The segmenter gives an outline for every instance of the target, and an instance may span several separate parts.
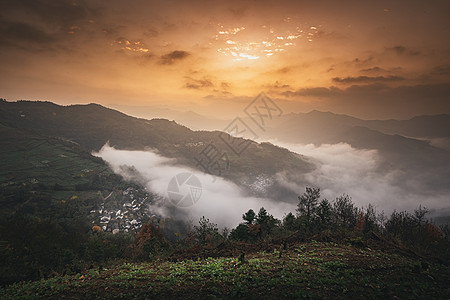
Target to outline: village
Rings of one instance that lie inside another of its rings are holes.
[[[112,191],[109,195],[105,197],[99,208],[89,211],[93,226],[93,231],[98,231],[111,232],[114,234],[121,232],[136,232],[148,221],[158,223],[161,219],[155,215],[149,215],[148,204],[152,197],[153,196],[144,190],[132,187],[129,187],[122,191]]]

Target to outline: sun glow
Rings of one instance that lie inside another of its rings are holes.
[[[286,21],[290,25],[288,29],[278,30],[274,27],[265,25],[257,26],[226,27],[219,24],[214,38],[218,53],[235,61],[250,60],[257,60],[271,57],[291,48],[304,41],[311,42],[318,31],[318,26],[303,27]]]

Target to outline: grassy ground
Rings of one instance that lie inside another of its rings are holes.
[[[235,298],[258,299],[441,299],[450,299],[450,270],[447,266],[403,256],[395,252],[356,247],[346,244],[312,242],[292,244],[285,251],[278,247],[263,251],[246,254],[243,263],[237,256],[176,261],[159,261],[148,263],[125,263],[100,270],[92,269],[79,274],[26,283],[19,283],[3,288],[0,292],[4,299],[32,299],[39,298],[52,299],[75,298],[124,299],[128,298],[153,299],[181,298],[186,299],[224,299]]]
[[[2,138],[0,142],[0,182],[8,184],[20,183],[23,184],[33,184],[33,180],[50,188],[57,184],[66,189],[73,189],[76,184],[81,184],[89,182],[89,178],[94,174],[107,175],[112,173],[105,164],[83,152],[75,145],[68,142],[39,135],[3,126],[0,123],[0,135]]]

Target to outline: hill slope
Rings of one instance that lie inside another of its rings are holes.
[[[53,299],[87,297],[99,299],[117,298],[122,299],[148,298],[179,299],[230,299],[234,298],[253,299],[277,299],[281,298],[298,299],[379,299],[383,298],[402,299],[448,299],[450,292],[448,285],[450,275],[448,267],[439,264],[417,261],[417,259],[400,255],[394,251],[365,248],[357,248],[348,244],[322,243],[313,242],[290,245],[286,251],[276,246],[261,251],[246,254],[244,263],[235,257],[202,258],[197,260],[163,261],[148,263],[126,263],[108,269],[100,270],[91,269],[73,276],[56,277],[38,282],[22,283],[7,287],[0,291],[6,299],[13,299],[17,297]]]
[[[212,145],[227,156],[220,163],[222,167],[220,174],[213,174],[222,176],[244,187],[244,182],[251,185],[259,175],[272,176],[280,171],[301,173],[310,171],[312,166],[306,158],[282,148],[266,143],[259,144],[253,141],[233,138],[226,134],[218,132],[193,131],[172,121],[161,119],[146,120],[131,117],[119,112],[96,104],[65,106],[61,106],[48,102],[38,102],[20,101],[18,102],[0,102],[0,118],[2,123],[7,126],[20,129],[34,130],[38,133],[63,138],[77,143],[87,151],[98,151],[103,145],[109,141],[110,145],[121,149],[138,150],[150,147],[167,157],[176,158],[179,163],[205,171],[196,159],[208,145]],[[238,156],[229,148],[229,143],[248,143],[247,149]],[[229,139],[228,145],[223,141]],[[285,194],[286,190],[280,193]]]

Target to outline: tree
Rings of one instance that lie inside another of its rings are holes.
[[[220,237],[220,236],[217,225],[213,223],[208,219],[203,216],[199,221],[199,225],[198,226],[194,226],[194,230],[196,238],[199,243],[203,245],[207,244],[211,244],[217,241]]]
[[[275,218],[270,214],[267,211],[264,207],[261,207],[256,218],[256,225],[260,225],[260,236],[265,236],[270,234],[273,230],[280,222],[280,221]]]
[[[290,212],[283,218],[283,227],[288,230],[294,230],[295,228],[295,223],[296,219],[294,215]]]
[[[267,210],[263,207],[261,207],[259,211],[257,217],[256,215],[256,220],[257,224],[261,224],[262,225],[267,223],[270,217],[270,216],[267,212]]]
[[[365,221],[365,216],[363,212],[361,211],[360,211],[356,220],[356,223],[354,229],[357,232],[362,233],[364,231]]]
[[[317,208],[317,216],[322,227],[326,227],[330,225],[332,217],[332,208],[330,203],[327,199],[323,199],[319,204]]]
[[[418,226],[421,226],[424,222],[425,224],[425,218],[426,214],[430,211],[425,207],[422,207],[420,204],[418,208],[414,210],[414,214],[413,217],[417,223]]]
[[[256,215],[254,211],[251,209],[245,213],[242,217],[245,222],[249,225],[253,223],[255,219]]]
[[[371,204],[368,204],[364,217],[365,217],[364,224],[364,233],[375,230],[377,227],[377,216],[375,207]]]
[[[151,223],[146,223],[140,230],[137,234],[135,240],[131,246],[133,258],[152,258],[164,252],[169,249],[169,244],[163,235],[159,227],[157,227]]]
[[[249,238],[249,225],[242,223],[235,228],[233,229],[232,230],[230,234],[230,239],[236,240],[239,241],[247,241]]]
[[[303,195],[298,197],[299,201],[297,211],[300,215],[306,215],[308,224],[310,220],[312,215],[314,215],[320,196],[320,189],[318,188],[314,188],[306,187],[306,191]]]
[[[357,208],[355,208],[353,203],[348,195],[343,195],[336,198],[333,204],[333,211],[336,218],[337,223],[346,227],[352,228],[355,226],[357,215]]]

